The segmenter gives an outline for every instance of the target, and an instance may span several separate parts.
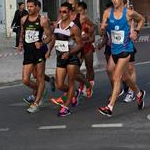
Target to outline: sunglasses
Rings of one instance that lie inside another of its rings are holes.
[[[59,11],[59,13],[63,13],[64,14],[68,13],[68,11],[64,10],[63,11]]]

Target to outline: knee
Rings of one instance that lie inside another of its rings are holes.
[[[22,78],[22,82],[26,85],[29,85],[30,81],[30,79],[28,78]]]

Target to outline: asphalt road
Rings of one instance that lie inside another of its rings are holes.
[[[28,108],[21,99],[30,94],[30,90],[22,85],[0,87],[0,103],[1,101],[0,110],[0,150],[106,150],[110,149],[115,150],[146,150],[150,149],[150,85],[150,46],[149,42],[143,42],[141,43],[137,43],[136,46],[138,51],[136,55],[137,82],[139,86],[147,92],[145,99],[145,108],[140,111],[137,108],[136,102],[128,103],[124,103],[123,100],[124,96],[119,98],[114,109],[113,116],[110,118],[103,116],[97,111],[97,107],[105,105],[108,103],[107,98],[110,92],[110,87],[106,73],[103,69],[97,69],[96,72],[94,94],[91,99],[82,98],[80,101],[79,106],[71,109],[72,114],[64,118],[57,117],[58,107],[48,102],[49,96],[60,96],[60,92],[51,93],[48,84],[47,85],[48,93],[39,112],[32,114],[27,113],[26,109]]]
[[[76,108],[71,108],[72,115],[64,118],[60,118],[56,116],[58,108],[54,105],[50,103],[46,99],[39,112],[33,114],[29,114],[26,112],[27,106],[23,103],[22,98],[27,96],[30,92],[28,89],[21,85],[13,87],[4,87],[0,89],[0,98],[1,102],[0,109],[0,149],[3,150],[68,150],[106,150],[111,148],[113,150],[134,150],[132,149],[146,150],[150,148],[150,144],[149,140],[150,134],[150,121],[148,118],[148,114],[150,114],[150,96],[149,92],[150,86],[150,79],[149,81],[150,71],[149,73],[150,63],[145,63],[136,65],[138,77],[138,83],[140,87],[146,90],[147,94],[145,100],[145,104],[146,106],[144,110],[139,111],[135,102],[129,103],[127,104],[122,102],[123,97],[119,98],[117,103],[112,117],[108,118],[98,113],[97,107],[102,105],[107,104],[107,97],[110,91],[109,85],[106,73],[102,71],[96,73],[96,83],[94,89],[94,94],[92,99],[81,98],[80,105]],[[61,93],[57,92],[53,96],[57,96]],[[50,91],[48,95],[53,95]],[[47,89],[49,86],[47,84]]]

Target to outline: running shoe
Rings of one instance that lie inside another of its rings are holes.
[[[51,91],[54,92],[55,92],[55,88],[56,90],[55,85],[55,78],[53,77],[51,77],[49,83],[50,81]]]
[[[27,112],[32,113],[34,113],[38,111],[39,109],[39,105],[36,103],[32,103],[34,104],[31,104],[29,108],[28,107]]]
[[[143,90],[141,90],[142,94],[140,97],[136,96],[137,106],[138,104],[138,109],[140,109],[140,110],[144,108],[144,100],[146,92]]]
[[[64,106],[64,102],[62,98],[63,97],[58,97],[60,98],[51,98],[51,102],[62,107],[66,107]]]
[[[84,88],[84,84],[80,83],[78,89],[78,91],[82,93],[82,92]]]
[[[32,94],[33,95],[30,95],[26,98],[23,99],[24,102],[28,104],[30,104],[34,103],[36,97]]]
[[[80,92],[77,90],[76,89],[74,97],[72,98],[71,105],[72,107],[76,107],[77,106],[79,102]]]
[[[134,92],[132,91],[128,91],[124,100],[122,101],[127,102],[125,103],[131,102],[135,100]]]
[[[91,98],[93,94],[93,87],[91,86],[88,88],[86,88],[87,98]]]
[[[62,107],[58,113],[58,117],[63,117],[67,116],[71,114],[69,109],[67,108]]]
[[[112,112],[108,106],[104,107],[99,107],[98,110],[102,115],[107,115],[105,116],[111,117],[112,116]]]

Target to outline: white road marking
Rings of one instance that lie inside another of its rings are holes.
[[[94,124],[90,126],[93,128],[118,128],[121,127],[119,128],[123,127],[123,124],[122,123],[118,123],[114,124]]]
[[[0,132],[5,132],[9,131],[9,128],[0,128]]]
[[[42,130],[49,130],[62,129],[66,129],[68,127],[65,125],[59,125],[57,126],[42,126],[37,129]]]
[[[15,106],[16,108],[16,106],[19,107],[20,107],[28,105],[24,102],[19,102],[21,103],[14,103],[9,105],[9,106],[13,106],[14,107]]]
[[[141,62],[134,64],[137,66],[141,65],[150,64],[150,61],[145,61],[147,62]]]
[[[20,84],[7,86],[4,86],[0,87],[0,90],[6,89],[14,87],[19,87],[23,85],[22,83]]]
[[[148,116],[147,114],[147,119],[150,120],[150,113]]]

